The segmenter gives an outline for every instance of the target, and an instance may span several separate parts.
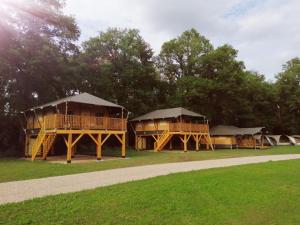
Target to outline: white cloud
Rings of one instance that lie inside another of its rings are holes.
[[[300,2],[296,0],[213,0],[208,1],[190,0],[181,1],[167,0],[162,1],[160,0],[112,0],[108,1],[86,0],[67,0],[65,12],[74,15],[78,22],[82,32],[81,40],[85,40],[110,27],[121,27],[138,28],[145,39],[158,52],[163,42],[177,36],[182,32],[193,27],[197,29],[200,33],[210,39],[215,46],[227,43],[239,50],[239,58],[245,62],[247,68],[265,74],[268,78],[272,79],[274,75],[280,71],[283,63],[295,56],[300,56],[300,35],[300,21],[298,18],[300,11]]]

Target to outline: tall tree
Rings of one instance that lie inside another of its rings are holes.
[[[32,105],[36,101],[42,102],[58,96],[63,95],[65,90],[62,89],[60,83],[64,80],[61,76],[65,75],[65,69],[68,62],[68,57],[77,52],[77,48],[74,43],[78,38],[80,33],[74,19],[62,13],[63,2],[58,0],[51,0],[47,1],[37,0],[30,0],[23,4],[19,4],[18,1],[4,1],[0,8],[1,20],[0,29],[6,32],[0,36],[0,57],[1,71],[0,76],[5,82],[5,95],[9,97],[7,102],[12,110],[20,110]],[[7,33],[9,39],[5,38]]]
[[[149,45],[143,39],[140,35],[138,30],[134,29],[122,29],[110,28],[105,32],[101,32],[99,36],[92,38],[83,44],[83,62],[89,68],[88,76],[83,77],[85,85],[96,94],[99,95],[123,105],[136,115],[150,110],[155,105],[159,104],[156,97],[159,91],[158,86],[159,79],[153,63],[153,52]]]
[[[74,43],[78,38],[80,34],[79,30],[73,18],[64,14],[62,10],[65,2],[58,0],[29,0],[24,3],[16,0],[12,1],[2,1],[0,8],[0,53],[1,109],[0,115],[2,121],[6,121],[6,126],[1,125],[0,136],[0,144],[5,143],[7,130],[17,122],[16,115],[21,111],[35,104],[51,100],[58,97],[64,96],[70,89],[66,83],[72,75],[69,66],[71,56],[78,53],[78,49]],[[15,136],[18,132],[13,129],[14,135],[9,136]]]
[[[242,87],[244,83],[244,67],[243,63],[237,60],[237,51],[230,46],[224,45],[201,56],[201,65],[196,66],[201,76],[194,75],[192,76],[183,77],[177,81],[177,86],[175,98],[175,104],[180,104],[202,113],[206,114],[213,124],[219,124],[223,123],[228,124],[235,124],[239,123],[235,114],[236,111],[240,103],[240,98],[242,91]]]
[[[296,134],[300,133],[300,73],[300,58],[293,58],[284,65],[283,66],[283,71],[276,76],[277,80],[276,85],[278,93],[278,107],[277,111],[279,124],[278,125],[278,131],[292,134]]]
[[[212,51],[213,47],[210,43],[205,37],[200,35],[195,29],[191,29],[184,32],[177,38],[171,40],[164,43],[160,52],[158,59],[158,65],[160,69],[162,74],[166,77],[169,82],[174,82],[178,79],[185,76],[201,76],[202,58],[206,54]]]

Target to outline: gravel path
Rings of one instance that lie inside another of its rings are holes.
[[[287,154],[285,155],[277,155],[259,156],[235,158],[185,162],[151,165],[116,169],[69,175],[44,178],[21,181],[17,181],[4,183],[0,183],[0,204],[3,204],[13,202],[18,202],[33,198],[64,193],[80,191],[105,186],[136,180],[139,180],[173,173],[214,168],[265,162],[270,161],[277,161],[295,159],[300,159],[300,154]]]

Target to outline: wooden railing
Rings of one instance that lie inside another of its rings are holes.
[[[83,129],[90,130],[88,129],[110,130],[126,130],[126,123],[127,123],[126,119],[106,117],[85,116],[79,115],[68,115],[58,114],[54,114],[52,115],[48,115],[43,117],[43,121],[41,121],[41,123],[45,124],[45,129],[49,130],[50,129]]]
[[[136,126],[136,131],[160,131],[167,130],[171,132],[194,132],[209,133],[209,125],[207,124],[203,124],[185,123],[166,123],[163,125],[152,126],[146,125],[145,126],[141,123]]]
[[[172,132],[180,132],[178,131],[186,132],[198,132],[207,133],[209,132],[209,128],[208,124],[202,124],[184,123],[169,123],[169,131]]]

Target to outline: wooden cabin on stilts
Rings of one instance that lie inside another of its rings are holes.
[[[127,112],[125,108],[119,105],[107,101],[87,93],[83,93],[77,95],[65,98],[39,106],[30,109],[23,112],[26,122],[26,132],[25,155],[33,160],[39,157],[46,159],[51,147],[58,136],[62,136],[66,147],[66,159],[69,164],[75,152],[76,143],[84,136],[89,136],[96,146],[95,154],[100,161],[102,157],[102,146],[110,137],[115,136],[120,143],[121,147],[121,156],[125,158],[125,138],[127,127]]]
[[[209,149],[213,150],[213,146],[210,137],[209,130],[209,126],[205,116],[199,114],[180,107],[176,108],[173,108],[157,110],[146,114],[131,120],[134,126],[135,138],[135,148],[139,150],[144,149],[154,149],[154,151],[161,151],[167,147],[172,150],[173,140],[176,138],[180,140],[182,148],[185,152],[188,151],[188,147],[190,142],[194,141],[196,151],[198,151],[201,143],[205,145],[207,150]]]

